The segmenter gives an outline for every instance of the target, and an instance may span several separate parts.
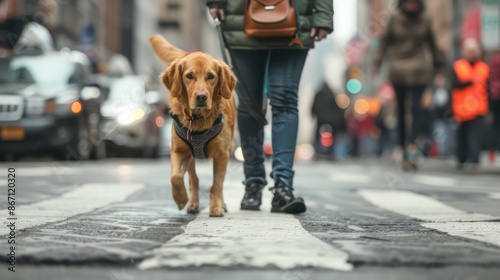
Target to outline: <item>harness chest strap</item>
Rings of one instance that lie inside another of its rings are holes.
[[[197,119],[190,119],[190,123],[189,127],[186,127],[182,124],[177,115],[171,114],[174,121],[174,129],[176,133],[190,148],[193,156],[198,159],[207,159],[208,157],[207,147],[211,140],[218,136],[222,130],[224,123],[224,115],[220,114],[218,118],[215,120],[213,125],[209,129],[202,131],[192,131],[191,126],[192,121],[194,121]]]

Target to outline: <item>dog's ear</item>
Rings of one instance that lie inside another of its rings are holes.
[[[171,96],[176,98],[184,94],[185,89],[182,77],[183,77],[183,64],[178,58],[162,73],[160,77],[162,81],[170,92]]]
[[[221,96],[226,99],[230,99],[232,95],[232,93],[236,86],[237,82],[237,80],[235,76],[227,64],[220,60],[219,61],[219,72],[218,89],[220,96]]]

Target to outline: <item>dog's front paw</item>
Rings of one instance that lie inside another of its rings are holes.
[[[173,191],[173,198],[177,205],[179,210],[181,210],[185,207],[188,202],[188,197],[187,192],[183,189],[179,191]]]
[[[187,213],[192,214],[200,213],[199,212],[199,203],[197,202],[189,202],[187,208]]]
[[[210,217],[223,217],[224,215],[224,209],[221,207],[210,207],[209,214]]]

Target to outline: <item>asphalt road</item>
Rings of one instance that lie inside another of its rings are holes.
[[[295,184],[296,194],[304,197],[308,207],[307,213],[295,216],[269,213],[271,193],[266,191],[261,212],[240,211],[238,205],[243,193],[241,163],[230,162],[224,193],[229,210],[224,218],[209,218],[205,209],[199,215],[189,215],[177,209],[170,195],[170,168],[168,160],[153,161],[118,159],[98,162],[28,162],[0,164],[0,210],[2,222],[0,229],[0,279],[288,279],[436,279],[445,280],[500,279],[500,167],[490,169],[480,175],[455,171],[451,161],[426,160],[418,172],[404,173],[388,162],[367,159],[342,163],[297,163]],[[197,165],[201,188],[201,208],[206,209],[208,202],[208,190],[212,181],[210,161]],[[8,210],[7,176],[9,167],[16,170],[15,214],[10,216]],[[15,224],[15,272],[9,271],[11,256],[11,221]]]

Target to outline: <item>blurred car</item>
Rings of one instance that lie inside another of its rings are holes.
[[[91,70],[88,58],[82,53],[67,50],[57,51],[50,51],[35,48],[19,50],[14,56],[0,58],[0,158],[11,157],[23,154],[46,153],[51,153],[61,160],[83,160],[91,158],[101,158],[105,153],[104,146],[98,138],[100,102],[100,90],[94,86],[86,84],[86,80]]]
[[[101,108],[101,115],[103,119],[101,126],[101,131],[105,141],[107,149],[110,153],[115,153],[119,155],[124,155],[130,152],[143,157],[150,158],[156,158],[160,155],[161,135],[161,128],[164,124],[163,107],[160,103],[159,93],[155,91],[146,91],[143,77],[130,75],[116,78],[108,77],[101,77],[99,84],[105,97],[104,101]]]
[[[161,136],[160,155],[163,156],[170,156],[171,153],[172,133],[173,120],[168,113],[168,110],[165,110],[164,117],[165,115],[165,120],[164,125],[161,130]]]

